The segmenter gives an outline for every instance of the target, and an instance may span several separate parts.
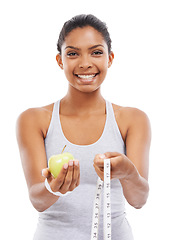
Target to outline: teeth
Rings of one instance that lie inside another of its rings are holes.
[[[83,79],[87,79],[95,77],[96,74],[92,74],[94,75],[77,75],[78,77]]]

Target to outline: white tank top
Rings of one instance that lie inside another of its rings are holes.
[[[67,145],[66,152],[71,152],[76,160],[78,158],[80,165],[80,185],[69,194],[69,195],[61,197],[53,205],[43,212],[39,213],[39,218],[37,228],[34,236],[34,240],[90,240],[91,235],[91,231],[93,211],[93,204],[96,190],[96,186],[98,177],[93,166],[93,161],[96,154],[102,154],[106,152],[117,152],[125,154],[125,145],[116,122],[112,105],[110,102],[106,101],[106,120],[103,132],[100,138],[95,143],[88,145],[76,145],[67,140],[63,133],[59,115],[60,99],[54,105],[51,121],[45,141],[45,144],[47,159],[49,159],[51,155],[60,154],[64,146]],[[111,179],[111,215],[112,233],[111,235],[113,240],[133,240],[132,232],[125,215],[125,199],[123,193],[122,187],[119,180],[115,179]],[[103,201],[101,204],[101,210],[99,222],[99,240],[103,240]]]

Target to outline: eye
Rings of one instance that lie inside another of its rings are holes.
[[[100,50],[96,50],[91,54],[94,55],[98,56],[103,54],[104,53]]]
[[[69,57],[74,57],[78,55],[76,52],[68,52],[67,55]]]

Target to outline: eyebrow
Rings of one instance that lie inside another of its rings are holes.
[[[90,50],[96,48],[100,46],[104,48],[105,48],[102,44],[98,44],[93,46],[87,49],[89,49]],[[64,48],[66,49],[65,50],[68,48],[70,48],[76,50],[81,50],[79,48],[72,46],[68,46]]]

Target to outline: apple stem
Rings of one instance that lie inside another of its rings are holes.
[[[67,145],[65,145],[61,153],[63,153]]]

